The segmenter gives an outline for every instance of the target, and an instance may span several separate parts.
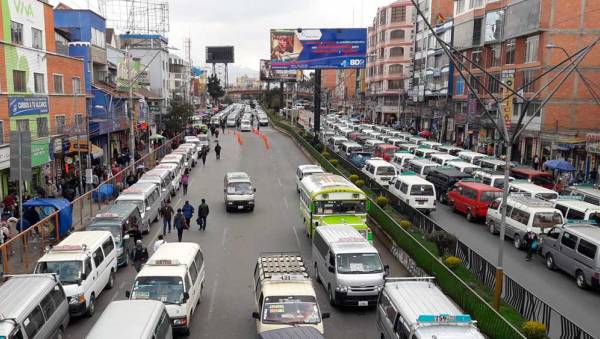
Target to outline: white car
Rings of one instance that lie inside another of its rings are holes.
[[[242,121],[240,125],[240,131],[244,132],[247,131],[249,131],[248,132],[252,130],[252,126],[250,122],[248,121]]]

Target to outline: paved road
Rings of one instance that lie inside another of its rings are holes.
[[[524,261],[525,253],[514,248],[509,238],[505,243],[504,267],[505,273],[522,286],[537,296],[546,303],[595,337],[600,337],[600,323],[598,313],[600,305],[600,292],[596,291],[582,290],[577,288],[573,278],[559,271],[551,271],[546,269],[542,258],[538,257],[531,262]],[[497,252],[499,241],[498,235],[491,235],[483,223],[468,223],[463,215],[452,213],[447,206],[438,204],[438,211],[431,213],[431,218],[437,221],[439,225],[447,231],[454,234],[463,242],[489,262],[495,265],[497,261]],[[299,122],[306,127],[310,117],[312,121],[312,112],[302,111]],[[558,322],[559,318],[554,318],[552,322]]]
[[[310,258],[310,242],[305,236],[297,207],[299,202],[295,189],[294,175],[297,166],[308,161],[289,138],[269,128],[261,128],[261,132],[269,137],[270,150],[266,150],[262,139],[251,133],[242,133],[243,145],[239,145],[232,132],[220,137],[223,153],[220,161],[215,161],[214,152],[209,153],[206,167],[195,168],[192,172],[188,197],[183,197],[180,191],[174,201],[179,208],[187,198],[197,207],[201,198],[206,198],[211,210],[206,231],[202,234],[194,227],[184,234],[184,241],[199,242],[205,253],[207,268],[207,282],[200,306],[192,321],[192,338],[243,338],[254,337],[256,325],[251,317],[254,305],[252,289],[252,274],[257,256],[263,251],[301,251],[304,258]],[[345,310],[332,309],[322,286],[315,284],[322,312],[332,312],[331,318],[324,321],[327,338],[372,338],[376,336],[376,317],[373,309]],[[246,171],[253,178],[257,191],[256,209],[251,213],[225,213],[222,195],[222,182],[225,171]],[[83,338],[107,304],[112,300],[124,299],[124,290],[129,289],[135,275],[131,266],[119,271],[117,275],[117,288],[106,292],[99,297],[97,306],[98,312],[92,319],[81,318],[72,320],[67,331],[67,338]],[[395,259],[376,241],[384,262],[390,265],[392,277],[405,274]],[[153,241],[162,225],[155,223],[151,233],[144,240],[147,244]],[[177,241],[174,232],[167,237],[167,241]]]

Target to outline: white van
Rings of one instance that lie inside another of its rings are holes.
[[[167,189],[170,193],[171,197],[175,197],[177,188],[175,185],[175,176],[173,171],[165,168],[161,169],[157,169],[156,167],[151,170],[145,173],[142,177],[143,179],[145,175],[152,176],[159,176],[166,184]]]
[[[415,155],[409,152],[405,151],[400,151],[402,152],[395,152],[391,160],[391,163],[396,167],[398,171],[402,171],[407,167],[408,163],[410,160],[415,158]]]
[[[173,179],[172,186],[177,190],[179,190],[181,186],[181,179],[183,175],[183,168],[178,165],[179,164],[171,163],[159,163],[158,165],[153,168],[153,170],[170,170],[173,175]]]
[[[253,211],[255,207],[255,194],[256,190],[253,186],[252,182],[248,174],[244,172],[227,172],[224,178],[224,200],[227,213],[228,212],[234,210],[246,210]]]
[[[317,227],[313,237],[312,254],[315,271],[315,278],[322,283],[328,294],[331,305],[356,306],[372,306],[376,304],[379,293],[383,285],[386,273],[389,269],[383,265],[377,250],[355,229],[348,225],[333,225],[335,226]]]
[[[439,145],[441,146],[433,147],[439,150],[441,152],[445,153],[455,156],[460,152],[465,150],[462,148],[450,145]]]
[[[342,143],[347,141],[349,140],[345,137],[341,136],[333,136],[329,139],[328,143],[333,150],[333,151],[337,153],[339,151],[339,147],[340,147]]]
[[[465,150],[458,153],[459,154],[456,155],[464,161],[471,164],[478,165],[480,159],[488,157],[486,154],[484,154],[467,150]]]
[[[370,150],[370,151],[374,150],[376,146],[380,144],[384,144],[384,142],[380,140],[376,139],[367,139],[366,141],[365,139],[364,146],[365,150]]]
[[[525,195],[519,194],[510,194],[507,199],[507,211],[505,235],[509,238],[513,239],[513,244],[515,248],[521,248],[525,245],[524,237],[529,227],[536,234],[541,234],[553,227],[557,225],[562,225],[564,221],[562,214],[559,210],[554,207],[554,203]],[[486,223],[489,227],[489,231],[494,234],[500,230],[501,224],[502,199],[498,199],[489,206],[486,218]]]
[[[446,153],[434,153],[436,154],[432,154],[430,159],[434,162],[438,163],[442,166],[446,166],[448,162],[452,161],[456,161],[460,159],[459,158],[450,154]]]
[[[434,185],[430,182],[420,177],[414,173],[406,173],[398,175],[391,184],[389,189],[390,193],[396,196],[400,200],[406,203],[416,209],[428,214],[436,209],[436,193]]]
[[[190,151],[191,153],[190,155],[192,160],[192,164],[193,168],[196,165],[199,158],[199,153],[200,147],[193,143],[184,143],[179,146],[178,149],[186,149]]]
[[[160,200],[164,203],[171,201],[171,187],[170,182],[166,182],[167,178],[166,173],[161,173],[166,175],[162,176],[155,172],[155,174],[151,174],[145,173],[140,177],[136,183],[150,183],[158,186],[160,194]]]
[[[450,298],[443,293],[440,288],[435,285],[434,278],[424,277],[426,278],[395,278],[387,279],[377,304],[377,328],[380,333],[379,337],[383,339],[421,339],[444,338],[485,339],[476,326],[476,322],[468,315],[463,313]]]
[[[414,154],[414,152],[418,147],[418,145],[416,144],[407,143],[403,143],[398,145],[400,151],[408,151]]]
[[[189,334],[192,316],[200,300],[205,281],[206,274],[203,254],[199,245],[195,243],[183,242],[165,243],[155,252],[137,275],[133,284],[131,292],[127,291],[126,296],[132,300],[153,300],[162,301],[165,305],[174,330]]]
[[[297,192],[300,193],[300,183],[304,177],[317,173],[325,173],[325,171],[318,165],[313,165],[307,164],[309,165],[299,165],[296,171],[296,184]]]
[[[165,156],[161,159],[160,164],[166,164],[170,163],[178,165],[183,176],[184,169],[189,169],[192,167],[187,165],[186,164],[184,155],[173,153],[172,153]]]
[[[414,155],[417,157],[422,158],[429,159],[435,154],[440,153],[440,152],[434,149],[430,148],[418,147],[420,148],[415,149],[414,151]]]
[[[484,157],[486,158],[480,158],[479,162],[479,166],[482,168],[491,170],[498,171],[503,169],[506,163],[506,162],[502,160],[489,157]]]
[[[91,317],[95,311],[95,302],[105,288],[110,289],[115,285],[115,274],[117,270],[117,256],[114,239],[110,231],[79,231],[71,234],[55,246],[47,251],[38,261],[34,271],[37,274],[51,273],[57,275],[63,287],[69,303],[69,310],[71,315],[86,315]]]
[[[424,142],[428,140],[427,139],[422,137],[416,136],[410,136],[407,141],[410,143],[420,145]]]
[[[139,231],[149,233],[151,224],[158,219],[159,212],[163,204],[159,190],[159,188],[156,184],[145,182],[147,183],[137,183],[124,190],[116,199],[115,204],[128,203],[132,203],[136,204],[142,217],[142,224]]]
[[[473,178],[481,180],[482,183],[487,185],[502,189],[504,188],[504,173],[499,171],[493,171],[481,169],[474,172],[473,174]],[[514,182],[515,178],[509,176],[509,183]]]
[[[395,167],[390,163],[380,158],[375,157],[365,161],[365,166],[360,170],[364,173],[377,183],[384,187],[388,187],[390,180],[397,175],[397,171]]]
[[[514,180],[509,183],[509,192],[511,193],[526,194],[533,197],[550,201],[554,201],[558,200],[559,196],[557,192],[547,188],[537,185],[526,180]]]
[[[583,197],[571,196],[561,196],[555,203],[555,208],[561,212],[566,220],[571,221],[590,221],[600,225],[600,206],[594,205],[583,200]]]
[[[352,153],[355,152],[362,151],[362,145],[361,145],[356,142],[352,141],[349,141],[342,143],[340,147],[340,155],[341,155],[346,158],[349,158]]]
[[[172,339],[173,335],[168,313],[164,304],[160,301],[148,300],[119,300],[110,302],[85,338],[89,339],[122,338],[151,339]]]
[[[192,150],[187,148],[181,147],[181,146],[169,153],[169,156],[176,155],[182,155],[184,159],[184,166],[188,171],[192,169],[195,165],[194,159],[192,157]]]
[[[453,167],[459,171],[463,173],[469,174],[472,175],[476,170],[480,169],[480,167],[471,163],[463,161],[449,161],[448,160],[447,165]]]
[[[399,147],[400,145],[405,143],[405,141],[404,139],[396,138],[390,138],[385,142],[387,143],[394,146]]]
[[[425,178],[433,168],[441,166],[441,165],[437,163],[427,159],[419,158],[415,158],[410,160],[408,164],[408,170],[416,173],[419,177]]]
[[[582,196],[585,201],[590,203],[596,205],[600,206],[600,190],[597,186],[587,185],[578,185],[574,186],[570,186],[564,189],[562,193],[563,195],[567,195]]]
[[[437,147],[441,146],[442,144],[438,142],[432,141],[424,141],[420,144],[430,148],[438,150],[437,149]]]

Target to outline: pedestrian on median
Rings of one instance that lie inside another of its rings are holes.
[[[178,241],[181,242],[183,234],[183,231],[187,228],[185,223],[186,223],[185,219],[182,213],[182,209],[178,209],[174,219],[174,226],[177,230],[178,237]]]
[[[219,143],[218,142],[217,140],[217,145],[215,147],[216,158],[217,160],[220,159],[221,147]]]
[[[163,235],[158,235],[158,239],[154,242],[153,249],[153,253],[157,253],[156,252],[160,247],[161,246],[167,242],[164,239]]]
[[[198,217],[197,222],[199,226],[199,230],[200,230],[204,231],[206,227],[207,221],[207,217],[209,213],[209,208],[205,201],[205,199],[201,199],[201,203],[198,208]]]
[[[539,246],[539,243],[537,234],[530,229],[532,228],[527,228],[527,232],[525,235],[526,257],[526,261],[530,261],[533,255],[537,250]]]
[[[189,228],[190,222],[194,214],[194,208],[187,200],[182,208],[183,217],[184,216],[185,218],[186,224]]]
[[[186,170],[181,180],[183,188],[183,195],[187,195],[189,180],[189,174],[187,170]]]
[[[206,159],[208,151],[208,147],[206,147],[202,149],[201,157],[202,159],[203,166],[205,166]]]
[[[168,233],[171,233],[172,223],[171,224],[172,218],[172,214],[173,216],[174,211],[170,204],[170,202],[166,202],[166,204],[162,207],[161,212],[162,217],[163,221],[163,235],[166,235],[167,229],[167,225],[168,227]]]
[[[134,267],[137,273],[141,270],[142,265],[146,263],[149,257],[147,249],[143,246],[143,244],[141,240],[137,240],[136,243],[135,247],[132,253],[132,258]]]

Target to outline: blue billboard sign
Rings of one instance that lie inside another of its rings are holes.
[[[20,97],[10,96],[8,101],[9,111],[9,116],[33,115],[40,114],[47,114],[49,111],[49,106],[48,97]]]
[[[365,68],[366,64],[367,42],[367,29],[359,28],[345,28],[343,29],[283,29],[271,30],[270,38],[271,52],[271,69],[276,70],[328,69]]]

